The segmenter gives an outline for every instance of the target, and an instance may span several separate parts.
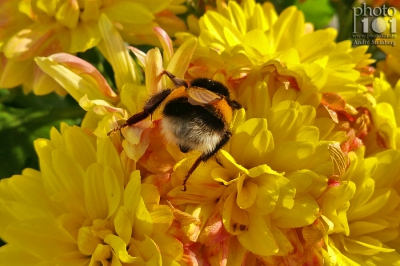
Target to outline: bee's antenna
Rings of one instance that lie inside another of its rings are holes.
[[[190,176],[203,160],[202,161],[202,156],[198,157],[189,170],[182,184],[183,188],[181,191],[186,191],[186,183]]]
[[[163,75],[167,75],[169,77],[176,87],[178,87],[185,86],[183,87],[188,88],[188,84],[185,80],[177,78],[177,77],[168,71],[166,70],[165,70],[161,73],[161,77]]]

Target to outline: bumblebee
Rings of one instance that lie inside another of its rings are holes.
[[[127,126],[133,125],[145,119],[152,114],[158,108],[163,105],[161,123],[162,133],[165,137],[167,141],[175,143],[180,149],[184,153],[194,150],[200,151],[202,154],[196,160],[189,170],[182,184],[183,188],[182,191],[186,191],[186,183],[188,179],[201,162],[205,162],[216,154],[229,140],[232,134],[230,131],[230,126],[234,110],[240,109],[242,107],[237,101],[230,99],[230,93],[226,86],[219,82],[208,78],[195,78],[189,83],[176,77],[171,73],[167,71],[163,71],[161,75],[167,75],[176,87],[172,89],[166,89],[150,97],[146,102],[142,111],[132,116],[122,125],[114,129],[107,134],[109,135]]]

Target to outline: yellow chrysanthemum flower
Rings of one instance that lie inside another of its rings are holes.
[[[50,265],[119,265],[123,264],[146,265],[177,265],[182,256],[182,244],[166,232],[173,222],[173,213],[168,206],[159,205],[160,198],[155,186],[141,183],[141,177],[133,162],[123,152],[119,154],[109,139],[98,138],[78,127],[70,127],[62,123],[60,133],[54,128],[51,132],[51,140],[39,139],[34,142],[40,161],[40,172],[28,168],[20,175],[7,179],[3,179],[0,184],[0,210],[1,214],[0,235],[8,244],[0,249],[0,265],[31,265],[35,264]]]
[[[382,167],[386,164],[397,164],[397,118],[398,103],[390,99],[394,95],[380,79],[374,81],[367,69],[371,61],[365,53],[367,47],[351,48],[349,42],[334,43],[335,31],[330,29],[313,32],[304,21],[302,14],[294,8],[289,8],[278,17],[270,4],[261,5],[249,0],[244,0],[240,6],[231,0],[228,4],[218,0],[218,9],[209,11],[197,22],[189,20],[194,35],[181,34],[177,40],[182,45],[175,52],[167,34],[159,28],[154,30],[164,47],[163,57],[157,48],[145,54],[130,46],[139,61],[140,69],[129,55],[120,35],[106,16],[101,16],[99,23],[104,43],[99,46],[114,69],[118,92],[113,94],[101,76],[83,61],[69,55],[61,54],[37,58],[38,65],[70,93],[87,112],[82,127],[101,138],[129,116],[141,111],[146,98],[164,88],[173,86],[167,78],[160,75],[164,68],[179,78],[207,77],[222,81],[230,90],[233,98],[246,107],[235,112],[230,130],[232,134],[230,142],[221,149],[215,159],[201,164],[188,179],[186,192],[181,191],[182,182],[199,153],[194,151],[184,155],[174,143],[167,143],[161,132],[160,113],[155,113],[152,118],[122,129],[123,140],[118,133],[111,138],[118,151],[136,163],[144,184],[156,185],[163,201],[170,206],[176,219],[173,228],[184,246],[184,261],[189,264],[232,265],[297,265],[316,263],[361,265],[395,261],[398,256],[398,241],[392,236],[377,234],[398,233],[398,169],[388,172]],[[385,137],[386,146],[380,146],[373,134]],[[361,230],[371,224],[376,227],[374,231]],[[384,215],[380,220],[374,220],[374,215]],[[395,109],[393,116],[384,110]]]
[[[67,93],[52,78],[44,74],[33,62],[34,56],[48,56],[52,54],[61,52],[73,54],[84,51],[99,44],[101,38],[98,21],[102,14],[107,15],[118,28],[127,42],[135,43],[158,44],[151,29],[157,25],[167,25],[169,35],[186,28],[183,22],[174,15],[186,11],[186,7],[182,5],[182,0],[167,1],[159,0],[148,2],[140,0],[114,1],[32,1],[11,0],[13,1],[1,1],[0,6],[0,15],[2,22],[0,29],[0,88],[11,88],[23,84],[25,93],[32,91],[39,95],[43,95],[53,91],[63,95]]]

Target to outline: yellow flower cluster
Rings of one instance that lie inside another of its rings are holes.
[[[154,45],[158,44],[157,40],[152,33],[152,28],[158,25],[165,26],[170,34],[187,29],[185,25],[175,14],[186,13],[186,7],[182,5],[183,0],[166,1],[162,0],[145,1],[141,0],[119,0],[115,1],[85,0],[80,1],[74,0],[68,0],[58,1],[46,0],[30,1],[13,0],[0,2],[0,88],[13,88],[22,84],[25,93],[32,91],[38,95],[44,95],[54,91],[64,96],[67,92],[50,77],[44,74],[34,63],[33,59],[37,56],[48,56],[52,54],[61,52],[74,54],[79,52],[83,52],[99,44],[101,40],[101,36],[98,26],[98,21],[102,14],[107,15],[118,29],[126,41],[137,44],[150,43]]]
[[[271,3],[259,4],[252,0],[244,0],[240,3],[217,1],[217,9],[210,9],[199,19],[188,17],[189,32],[178,33],[175,42],[180,47],[174,50],[172,41],[164,30],[155,27],[154,32],[163,46],[163,55],[157,47],[145,54],[134,47],[127,47],[112,21],[104,14],[99,16],[99,29],[103,42],[99,48],[113,67],[118,91],[114,92],[95,68],[77,57],[61,53],[35,59],[39,67],[77,100],[87,112],[81,128],[62,125],[61,132],[51,131],[51,141],[39,139],[34,143],[40,159],[41,172],[28,169],[21,175],[0,182],[0,212],[3,219],[0,223],[0,235],[8,244],[0,249],[0,265],[23,265],[25,261],[64,265],[352,265],[398,265],[400,260],[399,226],[400,222],[400,82],[393,89],[384,76],[374,77],[369,66],[373,61],[364,47],[351,48],[350,42],[335,43],[336,32],[332,29],[314,31],[297,9],[291,6],[278,16]],[[188,179],[186,191],[182,191],[182,182],[199,153],[194,150],[184,155],[174,143],[167,143],[161,132],[161,113],[156,111],[151,118],[125,128],[108,138],[107,133],[134,114],[140,112],[149,96],[174,85],[162,74],[164,69],[183,79],[206,77],[220,81],[228,87],[233,98],[244,106],[235,112],[231,126],[232,137],[213,159],[201,164]],[[135,54],[138,64],[128,55],[128,48]]]

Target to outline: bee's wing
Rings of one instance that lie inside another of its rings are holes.
[[[188,102],[193,105],[202,105],[211,104],[211,103],[216,101],[221,100],[221,97],[215,93],[206,89],[197,87],[188,87],[187,90],[188,98]]]

